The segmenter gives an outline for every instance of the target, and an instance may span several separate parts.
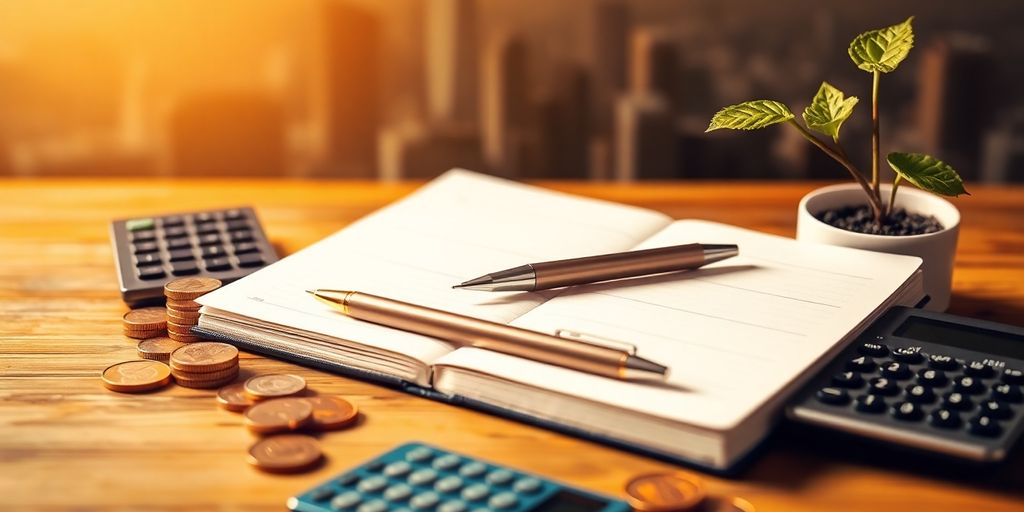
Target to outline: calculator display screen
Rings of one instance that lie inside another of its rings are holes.
[[[915,340],[932,342],[961,348],[1011,357],[1017,359],[1024,358],[1024,336],[1018,335],[911,315],[894,331],[894,335]]]
[[[532,512],[591,512],[601,510],[606,507],[607,502],[562,489],[550,498],[540,505],[532,510]]]

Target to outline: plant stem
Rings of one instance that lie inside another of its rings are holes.
[[[872,188],[876,197],[880,200],[880,186],[879,167],[880,159],[879,142],[880,132],[879,127],[878,98],[880,75],[879,71],[873,71],[872,98]]]
[[[887,217],[893,213],[894,209],[894,203],[897,189],[901,180],[901,176],[897,174],[893,182],[888,203],[887,202],[885,216]]]
[[[879,198],[873,191],[871,185],[867,180],[851,161],[842,154],[821,141],[793,119],[786,121],[794,126],[803,136],[833,159],[842,165],[852,176],[859,185],[864,189],[875,217],[876,221],[880,222],[882,214],[882,206]]]

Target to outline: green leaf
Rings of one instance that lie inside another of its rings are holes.
[[[888,163],[899,176],[921,189],[945,196],[958,196],[962,194],[970,195],[964,188],[962,179],[955,170],[943,162],[929,155],[914,153],[906,153],[892,152],[887,157]]]
[[[840,128],[843,123],[851,114],[854,107],[859,101],[855,95],[845,99],[843,92],[837,89],[827,82],[823,82],[810,104],[803,112],[803,119],[809,128],[833,138],[838,138]]]
[[[914,43],[914,36],[911,24],[914,17],[912,16],[902,23],[888,27],[863,33],[857,36],[851,43],[848,50],[849,55],[858,68],[870,72],[876,71],[886,73],[893,71],[908,54]]]
[[[721,129],[753,130],[763,128],[775,124],[787,121],[794,118],[793,114],[785,104],[771,100],[754,100],[722,108],[714,115],[706,132]]]

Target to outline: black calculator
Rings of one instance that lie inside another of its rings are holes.
[[[167,282],[178,278],[199,276],[216,278],[226,283],[240,278],[278,260],[277,255],[270,244],[254,211],[249,206],[230,209],[172,214],[111,221],[110,231],[122,299],[131,306],[160,302],[164,299],[163,288]]]
[[[998,323],[904,307],[897,307],[888,311],[811,381],[786,410],[790,419],[913,448],[979,462],[995,462],[1003,459],[1024,432],[1024,328]]]

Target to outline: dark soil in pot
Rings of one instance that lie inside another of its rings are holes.
[[[926,216],[914,213],[909,213],[900,207],[896,209],[880,227],[875,224],[872,212],[868,204],[859,206],[851,206],[828,210],[814,215],[817,219],[839,229],[867,234],[897,236],[918,235],[941,231],[945,227],[933,216]]]

